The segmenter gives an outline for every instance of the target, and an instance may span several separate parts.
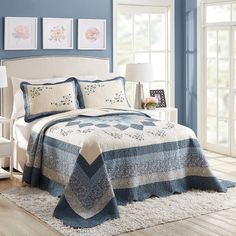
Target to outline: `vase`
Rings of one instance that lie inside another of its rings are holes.
[[[145,103],[144,108],[144,109],[149,110],[155,110],[156,109],[156,105],[146,105]]]

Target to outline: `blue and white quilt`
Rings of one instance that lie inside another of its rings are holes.
[[[162,197],[177,193],[185,192],[190,189],[212,190],[224,192],[234,184],[222,181],[214,177],[210,169],[193,131],[186,127],[172,123],[153,119],[137,111],[127,110],[93,109],[82,109],[46,117],[38,121],[32,130],[27,152],[27,162],[24,170],[23,181],[33,186],[38,186],[49,191],[54,195],[61,196],[53,214],[67,225],[74,227],[91,227],[110,219],[119,218],[118,205],[134,201],[141,201],[152,196]]]

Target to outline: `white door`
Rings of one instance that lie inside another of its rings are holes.
[[[202,90],[200,96],[202,96],[202,108],[204,109],[201,127],[203,138],[203,147],[208,150],[217,152],[228,155],[236,156],[236,3],[231,1],[221,3],[207,4],[203,5],[205,16],[203,27],[203,31],[204,35],[203,40],[203,46],[204,56],[203,62],[204,74]]]
[[[231,151],[233,156],[236,156],[236,27],[233,27],[233,34],[232,32],[233,38],[233,58],[232,62],[233,66],[232,75],[233,81],[232,88],[233,86],[232,93],[232,105],[233,109],[232,116],[233,121],[232,130],[232,138],[231,136],[232,142],[232,151]]]
[[[206,48],[205,53],[205,66],[205,79],[206,77],[205,83],[206,101],[205,112],[206,116],[205,119],[206,123],[205,130],[205,145],[207,149],[208,149],[226,154],[230,154],[230,94],[231,78],[230,65],[231,61],[230,48],[230,39],[231,31],[229,27],[207,27],[205,31]]]

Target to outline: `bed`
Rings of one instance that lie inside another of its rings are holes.
[[[124,205],[133,201],[142,201],[152,196],[163,197],[176,193],[182,193],[194,188],[204,190],[212,190],[226,193],[228,187],[234,187],[233,183],[217,179],[212,173],[202,151],[194,132],[190,129],[181,125],[154,119],[139,111],[129,108],[127,101],[124,96],[123,78],[119,77],[104,81],[91,81],[78,79],[80,74],[78,78],[72,77],[62,82],[43,84],[43,90],[41,85],[36,86],[26,82],[21,83],[21,87],[24,94],[25,103],[32,104],[25,107],[25,118],[27,125],[20,119],[14,125],[16,133],[15,138],[22,137],[23,133],[19,130],[30,124],[30,135],[24,133],[24,139],[28,139],[27,160],[24,168],[23,181],[28,184],[48,191],[55,196],[60,196],[60,200],[55,208],[54,216],[63,221],[67,225],[74,227],[93,227],[106,221],[119,217],[118,205]],[[34,103],[41,96],[45,94],[54,94],[58,97],[61,86],[71,94],[74,90],[75,95],[66,100],[59,100],[47,99],[42,106],[52,106],[62,110],[58,113],[48,113],[48,110],[40,113],[36,112],[40,105]],[[92,69],[102,71],[101,65],[92,59],[87,61],[83,66]],[[108,66],[107,61],[103,65],[103,72],[107,72]],[[63,72],[62,76],[68,74],[78,74],[73,71],[68,73]],[[71,107],[68,111],[64,111],[63,105]],[[41,78],[49,75],[37,75],[36,78]],[[45,59],[34,59],[39,63]],[[63,66],[68,65],[65,60]],[[96,96],[100,90],[100,97]],[[109,108],[104,104],[110,104]],[[29,73],[28,78],[32,78]]]

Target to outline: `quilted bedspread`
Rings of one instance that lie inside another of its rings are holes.
[[[54,211],[54,216],[62,220],[64,224],[76,227],[91,227],[110,219],[119,217],[118,205],[127,203],[135,200],[140,201],[153,196],[163,197],[175,193],[184,192],[192,188],[224,192],[234,184],[225,181],[221,181],[214,177],[210,169],[193,131],[186,127],[172,123],[153,119],[137,111],[127,110],[92,109],[83,109],[50,116],[39,120],[32,130],[27,151],[27,162],[24,170],[23,181],[33,186],[38,186],[49,191],[53,194],[61,197]]]

